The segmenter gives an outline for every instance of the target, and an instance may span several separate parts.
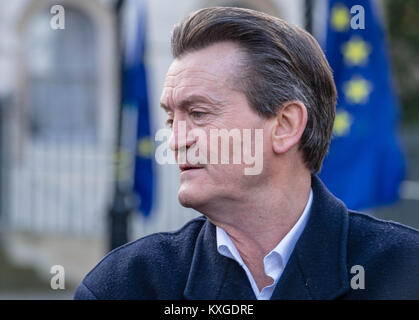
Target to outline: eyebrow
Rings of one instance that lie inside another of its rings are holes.
[[[160,107],[164,109],[166,112],[171,111],[171,108],[164,104],[165,103],[160,102]]]
[[[196,104],[202,103],[209,104],[215,107],[219,106],[222,103],[215,100],[199,95],[191,95],[179,103],[179,108],[182,109],[186,110],[189,106]],[[161,102],[160,106],[167,111],[172,111],[172,108],[168,106]]]

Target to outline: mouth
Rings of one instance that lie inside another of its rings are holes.
[[[194,170],[201,169],[204,167],[197,166],[186,164],[182,165],[179,165],[179,168],[181,172],[189,171]]]

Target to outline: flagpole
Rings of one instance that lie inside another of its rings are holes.
[[[114,198],[109,210],[108,215],[109,249],[112,250],[128,242],[128,219],[132,209],[130,204],[131,202],[130,193],[120,184],[121,178],[121,170],[119,157],[121,146],[122,115],[123,101],[123,73],[124,59],[122,39],[122,8],[124,4],[124,0],[117,0],[115,7],[116,24],[117,50],[117,55],[119,58],[119,64],[120,68],[119,73],[119,89],[120,99],[118,111],[117,138],[116,153],[115,151],[116,162],[114,178]]]

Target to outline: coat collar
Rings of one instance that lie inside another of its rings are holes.
[[[212,224],[207,219],[198,235],[195,245],[191,266],[184,293],[185,299],[198,300],[233,300],[237,299],[248,300],[256,299],[249,281],[243,269],[234,261],[219,254],[217,250],[216,241],[216,227]]]
[[[309,220],[302,234],[272,295],[272,299],[332,299],[338,297],[348,290],[348,274],[346,264],[346,246],[348,230],[348,217],[347,210],[344,204],[333,196],[319,179],[312,175],[313,201]],[[203,299],[207,300],[222,299],[242,299],[246,300],[255,299],[250,283],[243,269],[234,261],[219,254],[216,247],[216,230],[213,224],[206,220],[196,240],[192,262],[184,293],[185,298],[194,300]]]
[[[341,295],[349,289],[348,274],[346,263],[346,251],[348,231],[348,213],[344,204],[330,193],[318,177],[312,175],[313,202],[310,216],[305,229],[297,243],[286,267],[279,281],[271,299],[333,299]]]

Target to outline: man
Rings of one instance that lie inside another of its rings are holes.
[[[398,224],[379,220],[347,209],[344,204],[333,196],[316,176],[319,171],[330,142],[335,112],[336,91],[330,68],[318,44],[308,33],[280,19],[250,10],[218,7],[199,10],[186,18],[175,28],[172,38],[172,50],[175,59],[168,71],[160,103],[166,111],[172,132],[169,144],[174,151],[181,171],[178,197],[181,204],[201,212],[203,216],[189,222],[177,232],[154,234],[125,245],[108,254],[85,278],[76,291],[75,299],[383,299],[419,298],[419,231]],[[244,132],[249,129],[263,133],[259,139],[255,135],[246,151],[242,140],[243,154],[262,146],[262,170],[248,174],[243,173],[248,163],[220,163],[206,160],[220,148],[211,148],[211,132],[222,130]],[[203,161],[192,164],[189,160],[198,151],[207,151]],[[181,133],[182,125],[187,134]]]

